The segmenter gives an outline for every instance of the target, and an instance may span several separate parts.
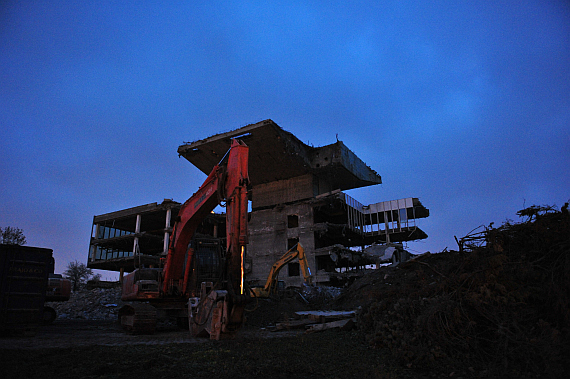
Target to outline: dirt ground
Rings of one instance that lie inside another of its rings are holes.
[[[374,350],[366,345],[363,338],[355,331],[328,331],[306,335],[302,329],[272,332],[258,324],[266,324],[267,314],[254,317],[255,325],[245,325],[234,340],[216,341],[192,338],[187,330],[173,329],[163,329],[153,335],[126,335],[115,322],[106,320],[60,320],[51,325],[40,328],[35,336],[0,338],[0,377],[4,379],[15,378],[160,378],[164,377],[175,378],[340,378],[413,377],[408,375],[384,376],[385,372],[398,372],[398,368],[386,368]],[[287,316],[275,315],[280,319]]]
[[[150,335],[133,335],[125,333],[116,320],[61,319],[57,319],[53,324],[39,326],[33,336],[18,335],[14,336],[5,336],[0,339],[0,349],[36,349],[69,348],[95,346],[155,345],[174,344],[197,344],[206,343],[210,340],[203,338],[193,338],[188,331],[169,324],[158,327],[157,333]],[[237,338],[248,339],[257,338],[268,339],[294,336],[303,333],[303,330],[283,330],[276,332],[272,332],[269,327],[281,321],[285,321],[293,317],[296,310],[307,310],[311,308],[298,300],[287,298],[279,301],[273,300],[261,300],[261,304],[252,303],[248,308],[255,311],[248,313],[246,324],[240,331]]]
[[[0,349],[37,349],[66,348],[92,346],[118,346],[144,344],[187,343],[199,343],[205,340],[192,339],[187,331],[181,330],[175,330],[163,331],[154,335],[131,335],[125,334],[116,322],[101,320],[57,320],[53,324],[41,327],[37,330],[36,335],[31,337],[19,336],[6,337],[0,338]]]

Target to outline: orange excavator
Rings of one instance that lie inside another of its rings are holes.
[[[126,276],[123,281],[122,301],[132,301],[119,310],[119,319],[123,328],[133,333],[154,333],[158,319],[165,317],[175,317],[183,322],[187,321],[192,336],[214,339],[232,338],[244,322],[244,309],[248,298],[244,286],[244,256],[247,243],[248,178],[248,159],[249,149],[243,142],[232,140],[231,146],[225,156],[213,169],[198,191],[182,205],[172,231],[167,255],[162,268],[140,268]],[[217,239],[205,239],[195,236],[197,229],[206,216],[224,201],[226,208],[226,245],[224,250]],[[215,266],[214,275],[204,276],[201,272],[201,266]]]

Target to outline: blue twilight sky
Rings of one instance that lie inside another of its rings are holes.
[[[570,199],[570,4],[565,0],[507,1],[211,1],[160,2],[156,1],[2,1],[0,5],[0,225],[23,228],[29,245],[53,248],[59,273],[73,260],[87,261],[92,216],[170,198],[183,203],[206,177],[175,152],[182,142],[196,140],[270,118],[304,142],[319,147],[340,140],[383,177],[382,185],[347,192],[363,204],[417,196],[432,214],[418,223],[430,238],[409,244],[412,253],[456,248],[453,235],[462,236],[477,226],[517,218],[516,211],[534,204],[562,205]]]

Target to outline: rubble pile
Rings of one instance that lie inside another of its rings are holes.
[[[121,295],[121,288],[117,286],[113,288],[94,288],[90,289],[86,286],[81,286],[78,290],[72,293],[69,301],[63,302],[50,302],[45,304],[55,309],[59,319],[75,319],[98,320],[116,320],[118,310],[122,304],[120,299]]]
[[[313,304],[325,304],[330,302],[341,295],[343,289],[329,286],[308,286],[304,285],[300,292],[300,295],[304,300]]]
[[[508,222],[498,228],[488,228],[484,245],[461,251],[445,251],[438,254],[427,254],[393,268],[380,269],[356,281],[338,300],[347,304],[364,304],[358,318],[359,328],[364,332],[369,343],[403,368],[440,370],[447,375],[486,377],[491,376],[514,377],[560,377],[568,368],[570,320],[570,219],[566,205],[561,211],[534,212],[525,222],[517,223]]]

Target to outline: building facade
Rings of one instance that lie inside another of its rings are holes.
[[[269,119],[230,132],[212,136],[203,140],[182,144],[177,152],[207,175],[223,157],[234,138],[242,140],[249,146],[249,166],[251,211],[249,217],[249,241],[246,257],[246,279],[252,285],[264,284],[271,267],[288,249],[299,243],[303,246],[316,283],[337,284],[360,267],[375,263],[375,258],[365,254],[363,248],[370,245],[423,239],[428,237],[416,224],[417,219],[429,216],[429,212],[416,197],[363,205],[342,191],[379,184],[382,177],[369,167],[340,141],[323,147],[308,146]],[[89,263],[88,267],[115,270],[131,271],[138,263],[160,265],[160,258],[165,254],[172,222],[180,207],[180,203],[164,202],[94,217]],[[225,221],[223,215],[212,215],[203,222],[200,232],[207,235],[224,236]],[[280,272],[279,280],[284,281],[286,286],[300,286],[303,281],[297,262],[292,262]],[[117,220],[123,215],[128,228]],[[118,248],[117,242],[124,242],[122,249]],[[111,235],[111,228],[120,230]],[[109,249],[118,253],[109,255]]]

